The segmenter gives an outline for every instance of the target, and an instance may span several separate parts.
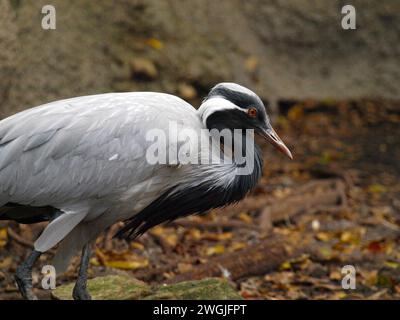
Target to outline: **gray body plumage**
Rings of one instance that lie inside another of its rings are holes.
[[[35,250],[42,252],[46,251],[62,240],[56,259],[58,268],[62,269],[71,256],[87,242],[113,223],[130,218],[147,206],[166,190],[180,183],[185,187],[212,180],[215,185],[227,186],[232,180],[232,166],[199,166],[197,170],[193,170],[192,165],[176,166],[158,164],[150,165],[145,161],[145,153],[151,142],[146,140],[146,132],[152,128],[164,130],[168,136],[168,120],[178,122],[179,130],[186,128],[200,130],[205,128],[199,112],[186,102],[175,96],[159,93],[117,93],[80,97],[50,103],[19,113],[0,122],[0,207],[9,203],[30,206],[50,206],[61,210],[62,214],[52,221],[35,243]]]

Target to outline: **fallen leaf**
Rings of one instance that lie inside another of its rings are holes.
[[[7,228],[1,228],[0,231],[0,248],[2,248],[7,244],[8,238]]]
[[[233,235],[232,232],[224,232],[220,233],[205,233],[202,235],[202,239],[209,240],[218,241],[222,241],[231,239]]]
[[[346,231],[342,232],[340,236],[340,240],[342,243],[351,244],[357,244],[359,241],[359,235],[355,232]]]
[[[386,192],[387,190],[388,189],[384,186],[380,184],[373,184],[369,186],[368,190],[369,192],[374,193],[381,194]]]
[[[286,261],[284,262],[279,266],[279,270],[290,270],[292,266],[290,261]]]
[[[247,247],[247,244],[243,242],[236,242],[232,243],[232,244],[229,249],[231,250],[229,251],[235,251],[240,250]]]
[[[321,241],[326,242],[327,242],[334,238],[334,235],[330,233],[326,232],[317,232],[316,234],[316,238]]]
[[[332,299],[339,300],[341,300],[347,298],[348,294],[347,296],[347,293],[340,291],[339,292],[335,292],[332,297]]]
[[[140,243],[135,241],[130,243],[131,248],[140,250],[144,250],[144,246]]]
[[[392,261],[386,261],[385,264],[387,266],[394,269],[400,268],[400,264],[396,262]]]
[[[197,97],[197,92],[195,88],[191,85],[189,84],[183,83],[179,85],[178,84],[178,88],[179,96],[180,96],[185,99],[190,100],[191,100]]]
[[[241,212],[238,217],[240,220],[246,223],[252,223],[252,219],[247,213],[243,212]]]
[[[187,230],[186,235],[189,239],[196,240],[200,240],[202,239],[202,235],[200,231],[200,230],[194,228],[190,228],[192,229]]]
[[[135,270],[140,268],[144,268],[149,266],[149,263],[147,259],[144,259],[140,261],[117,261],[119,260],[111,261],[106,261],[104,265],[107,267],[115,268],[119,269],[130,270]]]
[[[120,269],[131,270],[148,267],[149,263],[148,259],[138,256],[130,251],[118,252],[113,251],[109,252],[104,252],[96,247],[96,257],[98,258],[98,262],[102,265],[108,267]]]
[[[330,272],[329,277],[332,280],[336,280],[334,281],[340,280],[344,277],[343,276],[340,271],[335,269]]]
[[[209,256],[219,254],[221,254],[225,252],[225,247],[222,245],[215,245],[217,246],[209,247],[206,250],[206,255]]]
[[[257,68],[259,64],[259,62],[258,58],[254,56],[249,56],[245,61],[245,67],[248,72],[254,72]]]
[[[135,77],[144,78],[150,80],[155,79],[158,75],[158,71],[156,66],[154,62],[147,58],[139,57],[135,57],[130,61],[130,65],[132,70],[132,72]]]
[[[359,272],[364,280],[364,284],[368,285],[369,286],[375,286],[377,282],[378,271],[376,270],[369,271],[367,270],[359,270]]]
[[[5,257],[4,259],[0,260],[0,269],[7,269],[11,266],[12,262],[12,257],[10,256]]]
[[[368,244],[367,248],[370,252],[377,253],[382,252],[384,249],[384,244],[382,242],[378,241],[373,241]]]
[[[95,266],[99,266],[101,265],[97,257],[94,257],[90,259],[90,264]]]
[[[155,49],[159,50],[163,49],[164,45],[162,41],[158,39],[154,38],[149,38],[147,39],[146,39],[145,43],[149,46]]]

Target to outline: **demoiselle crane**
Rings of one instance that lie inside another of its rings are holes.
[[[181,217],[202,212],[239,201],[255,186],[262,173],[262,157],[257,145],[251,151],[251,157],[245,157],[245,162],[235,161],[234,150],[249,151],[254,135],[248,135],[249,130],[263,136],[279,150],[292,159],[291,153],[273,129],[261,99],[251,90],[234,83],[220,83],[211,89],[198,110],[178,97],[167,94],[152,92],[113,93],[79,97],[50,103],[26,110],[0,121],[0,220],[13,220],[20,223],[28,224],[45,221],[49,223],[34,244],[34,250],[16,270],[15,278],[22,296],[27,299],[36,299],[32,285],[32,268],[41,254],[59,244],[54,263],[58,272],[63,271],[76,251],[82,250],[81,263],[73,294],[73,299],[91,299],[86,287],[87,271],[92,243],[101,232],[118,221],[126,221],[125,226],[118,232],[118,236],[136,237],[155,225]],[[199,145],[202,139],[180,140],[174,144],[170,132],[171,122],[179,134],[186,129],[212,143]],[[182,161],[176,157],[169,157],[171,149],[179,149],[186,142],[186,150],[194,150],[195,161]],[[223,138],[213,135],[211,131],[237,132],[239,128],[239,139],[234,139],[232,144],[221,147]],[[158,150],[152,154],[159,157],[168,154],[168,162],[153,162],[148,153],[157,141],[164,141],[166,150]],[[230,152],[229,161],[215,162]],[[151,132],[167,137],[148,138]]]

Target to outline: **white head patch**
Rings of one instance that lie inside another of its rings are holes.
[[[217,96],[216,96],[207,100],[203,103],[202,104],[198,110],[200,116],[205,127],[206,125],[206,121],[209,116],[217,111],[230,110],[236,109],[241,111],[247,114],[247,110],[239,107],[233,103],[229,101],[224,98]]]
[[[220,83],[216,85],[213,89],[217,88],[218,87],[224,87],[232,91],[236,91],[237,92],[242,93],[253,96],[257,96],[254,92],[247,88],[238,84],[231,82],[223,82],[225,83]]]

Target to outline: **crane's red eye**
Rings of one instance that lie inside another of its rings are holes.
[[[255,108],[251,108],[247,110],[249,111],[247,112],[250,117],[255,118],[257,115],[257,109]]]

